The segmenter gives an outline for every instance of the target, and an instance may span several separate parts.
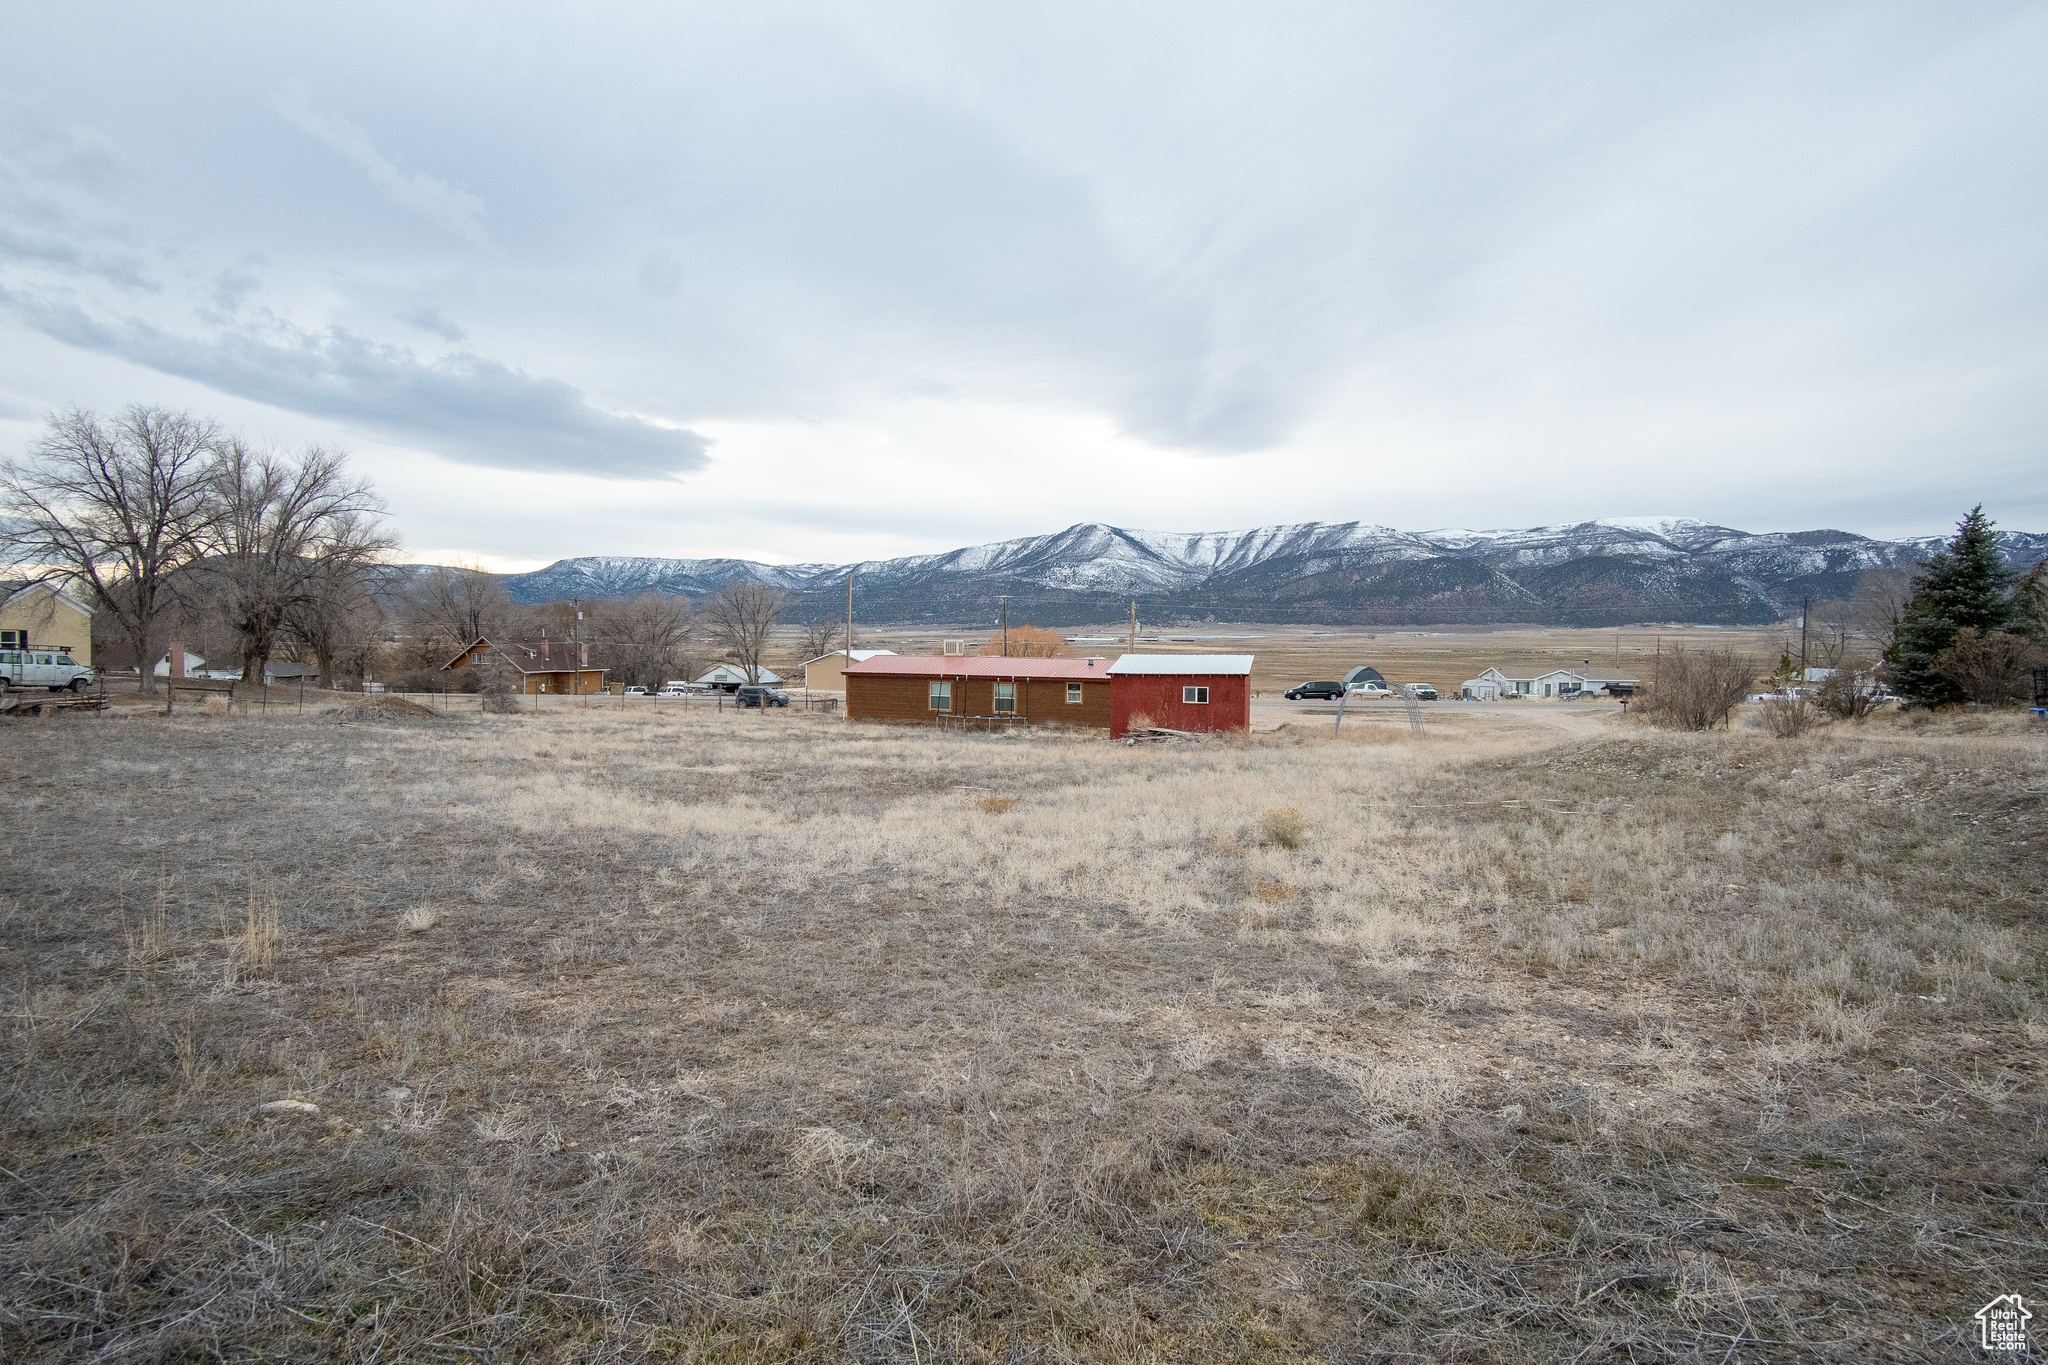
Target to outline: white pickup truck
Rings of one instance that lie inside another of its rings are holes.
[[[92,685],[93,671],[89,666],[78,664],[65,652],[31,649],[0,650],[0,689],[45,687],[51,691],[71,690],[82,693]]]

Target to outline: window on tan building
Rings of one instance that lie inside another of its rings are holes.
[[[1016,683],[1000,683],[995,684],[994,691],[993,708],[995,714],[1013,714],[1016,709]]]
[[[1083,684],[1076,682],[1069,682],[1066,688],[1066,704],[1081,704],[1083,699],[1082,692]]]
[[[934,681],[929,683],[929,709],[933,711],[950,711],[951,701],[951,681]]]

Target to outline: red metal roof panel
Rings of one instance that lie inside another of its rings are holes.
[[[1083,659],[982,656],[938,656],[892,655],[866,660],[843,669],[843,676],[898,676],[1014,678],[1030,678],[1060,680],[1107,680],[1110,661],[1106,658]]]

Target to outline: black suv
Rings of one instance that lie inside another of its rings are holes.
[[[787,707],[791,702],[787,694],[765,686],[740,686],[735,693],[735,705],[740,708]]]
[[[1304,683],[1284,693],[1285,698],[1289,700],[1315,699],[1326,700],[1341,698],[1345,692],[1345,684],[1337,681],[1314,681]]]

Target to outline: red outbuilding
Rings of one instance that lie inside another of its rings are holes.
[[[1246,730],[1250,727],[1250,674],[1254,655],[1156,655],[1125,654],[1107,669],[1112,680],[1110,733],[1114,739],[1129,732],[1133,716],[1149,717],[1152,726],[1199,732]]]

